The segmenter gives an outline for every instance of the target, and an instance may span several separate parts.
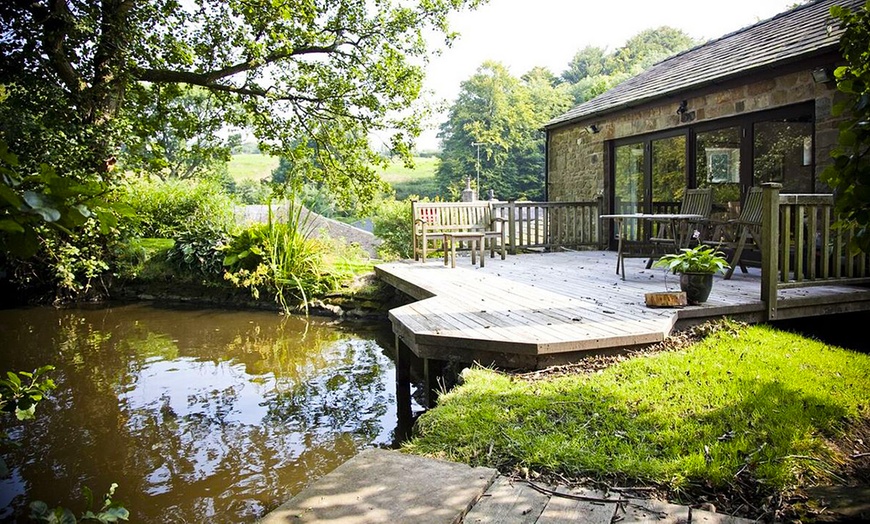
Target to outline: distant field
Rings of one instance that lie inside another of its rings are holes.
[[[435,179],[435,173],[438,163],[438,159],[433,157],[414,157],[415,168],[407,169],[401,161],[393,161],[382,174],[382,178],[394,188],[397,199],[403,199],[412,194],[420,196],[434,198],[437,194],[437,185]],[[270,177],[272,172],[278,165],[279,161],[277,157],[258,154],[238,154],[233,156],[228,166],[230,176],[237,182],[245,180],[257,180]]]
[[[433,157],[414,157],[414,169],[407,169],[401,161],[393,161],[390,165],[382,174],[382,178],[392,186],[396,192],[396,198],[400,200],[412,194],[432,198],[437,196],[438,192],[435,174],[439,160]]]
[[[228,164],[229,175],[237,182],[248,180],[259,180],[265,178],[270,178],[272,171],[279,165],[279,159],[268,155],[256,154],[236,154]]]

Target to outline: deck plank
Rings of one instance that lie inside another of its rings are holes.
[[[439,347],[449,348],[450,359],[461,358],[463,347],[470,353],[492,355],[500,352],[550,358],[561,353],[614,350],[662,341],[679,321],[692,322],[729,315],[756,321],[763,319],[766,311],[760,299],[760,272],[752,267],[747,274],[737,272],[730,281],[716,276],[712,295],[706,304],[678,309],[654,309],[645,307],[643,294],[678,288],[678,278],[658,269],[646,270],[643,259],[626,259],[626,280],[614,272],[615,254],[611,252],[571,252],[511,256],[504,260],[494,259],[484,268],[463,264],[455,269],[447,268],[440,262],[403,262],[378,265],[375,270],[385,281],[420,301],[391,310],[390,315],[394,328],[412,348],[425,346],[430,359]],[[870,288],[840,285],[780,290],[779,314],[784,317],[825,314],[856,309],[870,309]]]

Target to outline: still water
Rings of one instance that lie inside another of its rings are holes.
[[[120,484],[116,496],[131,513],[131,522],[252,522],[366,447],[394,445],[405,429],[397,427],[396,385],[389,326],[334,323],[327,319],[284,318],[272,312],[166,309],[143,305],[125,305],[109,308],[60,310],[46,308],[0,311],[0,374],[8,370],[30,370],[48,363],[58,368],[50,374],[59,387],[38,406],[36,419],[19,423],[6,414],[0,424],[21,447],[0,449],[11,472],[0,480],[0,521],[26,520],[28,502],[38,500],[71,508],[78,516],[83,508],[81,488],[88,485],[99,497],[113,481]]]

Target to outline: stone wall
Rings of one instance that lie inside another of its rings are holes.
[[[839,119],[834,118],[831,113],[837,91],[832,83],[822,84],[813,81],[810,69],[721,90],[695,95],[687,94],[678,96],[656,105],[607,115],[550,131],[549,143],[548,196],[550,201],[588,201],[603,192],[605,175],[605,141],[671,129],[815,100],[815,141],[816,179],[825,166],[831,150],[837,141]],[[694,120],[686,124],[680,123],[680,116],[676,111],[681,100],[686,100],[689,112],[694,112]],[[598,133],[587,132],[585,127],[594,122],[600,129]],[[825,190],[818,181],[816,191]]]

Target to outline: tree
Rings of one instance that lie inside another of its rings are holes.
[[[606,75],[610,73],[607,69],[607,54],[604,49],[596,46],[587,46],[576,53],[568,65],[567,69],[561,73],[561,79],[570,84],[575,84],[587,77],[594,77],[600,75]]]
[[[543,197],[544,137],[540,129],[546,121],[569,108],[570,98],[565,87],[553,85],[554,75],[544,68],[535,68],[520,79],[514,78],[503,65],[495,62],[484,62],[472,77],[462,83],[459,96],[449,110],[448,119],[441,127],[439,136],[442,140],[442,156],[436,176],[442,193],[454,192],[464,184],[465,177],[477,178],[477,148],[476,143],[480,144],[480,191],[482,195],[491,190],[501,199],[539,199]]]
[[[283,2],[244,0],[238,2],[158,0],[143,3],[130,0],[11,0],[0,5],[4,51],[0,63],[0,83],[9,87],[9,102],[0,108],[3,136],[25,163],[34,166],[49,159],[56,168],[97,172],[106,179],[123,144],[136,141],[131,136],[149,130],[132,124],[158,96],[164,110],[183,120],[184,104],[175,102],[189,91],[171,86],[198,86],[217,107],[240,106],[241,113],[218,112],[223,123],[250,127],[269,153],[292,157],[316,154],[322,167],[316,175],[346,201],[354,194],[365,202],[380,188],[374,167],[381,160],[367,145],[370,130],[394,128],[392,147],[398,154],[409,155],[414,136],[419,132],[419,112],[412,110],[420,91],[430,31],[443,32],[449,44],[448,13],[481,0],[425,0],[398,4],[357,0],[290,0]],[[319,144],[315,151],[308,147],[311,140]]]
[[[609,54],[604,49],[590,45],[577,52],[561,75],[562,80],[570,84],[575,104],[580,104],[599,95],[654,64],[674,54],[694,46],[698,43],[683,31],[665,26],[657,28],[645,30],[632,37],[622,46]]]
[[[855,246],[865,252],[870,252],[870,172],[870,3],[853,12],[843,6],[832,6],[830,15],[839,20],[844,32],[841,38],[840,45],[846,65],[836,68],[837,89],[846,96],[834,106],[834,115],[847,115],[839,129],[839,144],[831,153],[834,162],[823,172],[824,181],[835,191],[836,207],[843,219],[856,225]]]

